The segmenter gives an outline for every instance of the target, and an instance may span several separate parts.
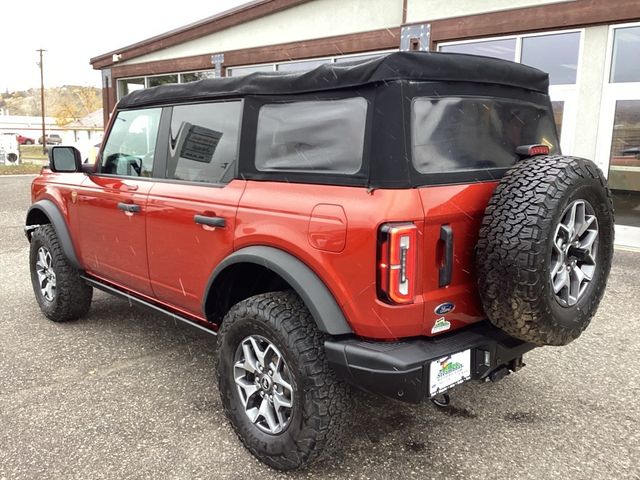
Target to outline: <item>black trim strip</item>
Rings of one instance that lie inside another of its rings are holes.
[[[134,295],[85,275],[81,275],[81,278],[90,285],[101,290],[111,294],[137,303],[138,304],[151,309],[172,319],[178,320],[190,326],[215,336],[217,332],[202,325],[194,321],[188,319],[176,313],[163,308],[155,304],[138,297]]]

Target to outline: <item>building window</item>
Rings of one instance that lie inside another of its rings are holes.
[[[540,69],[549,73],[551,85],[569,85],[576,84],[581,34],[580,30],[570,32],[563,32],[514,36],[494,39],[444,43],[438,46],[439,52],[454,53],[462,53],[486,56],[523,63]]]
[[[186,83],[200,80],[210,78],[215,78],[215,73],[210,70],[208,71],[191,72],[185,73],[180,73],[180,79],[179,83]]]
[[[614,83],[633,82],[640,82],[640,63],[639,59],[640,43],[640,26],[632,26],[634,27],[616,28],[614,31],[614,36],[610,82]]]
[[[265,65],[261,65],[241,67],[233,67],[227,69],[227,76],[233,76],[235,77],[248,75],[252,73],[261,72],[274,72],[274,64],[267,64]]]
[[[145,80],[144,76],[139,78],[131,78],[122,80],[118,80],[118,93],[120,98],[134,91],[146,88],[145,87]]]
[[[338,63],[362,61],[381,56],[392,51],[383,51],[364,54],[352,54],[329,57],[318,59],[309,59],[286,62],[265,64],[261,65],[254,65],[235,67],[231,67],[227,69],[227,76],[242,76],[257,72],[261,72],[280,71],[284,72],[305,71],[313,69],[323,64],[330,63]]]
[[[118,79],[117,84],[118,89],[117,92],[119,99],[136,90],[172,83],[185,83],[200,80],[206,78],[212,78],[216,76],[213,70],[203,70],[205,71],[184,72],[172,74],[141,77],[132,78]]]
[[[178,74],[171,74],[173,75],[168,75],[152,76],[147,78],[147,86],[150,87],[160,86],[161,85],[174,83],[178,83]]]
[[[539,69],[549,73],[550,85],[557,85],[576,84],[576,82],[580,43],[580,32],[575,32],[533,36],[522,38],[521,58],[519,62]]]
[[[332,63],[331,57],[326,59],[318,60],[311,60],[292,62],[283,63],[277,65],[277,71],[292,72],[311,70],[323,64]]]
[[[477,41],[440,46],[439,51],[446,53],[459,53],[486,56],[512,61],[516,61],[516,38],[510,38],[506,39],[502,39],[482,41]]]
[[[609,175],[608,181],[613,193],[614,205],[616,213],[616,219],[619,224],[640,227],[640,99],[638,100],[620,100],[616,101],[612,135],[612,142],[610,154]]]

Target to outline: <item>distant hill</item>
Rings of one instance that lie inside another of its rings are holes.
[[[58,124],[62,126],[74,122],[97,110],[102,107],[101,89],[94,87],[87,87],[70,85],[61,87],[45,88],[45,115],[55,117]],[[40,105],[40,89],[30,89],[22,91],[0,93],[0,110],[9,115],[22,115],[37,116],[41,114]]]

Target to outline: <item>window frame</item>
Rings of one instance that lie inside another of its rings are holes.
[[[239,166],[238,175],[245,179],[249,180],[350,186],[365,186],[369,185],[372,128],[375,96],[375,88],[369,87],[364,87],[356,91],[352,90],[321,92],[306,94],[262,96],[245,96],[245,113],[242,125]],[[256,168],[255,160],[259,109],[264,105],[278,103],[294,103],[308,101],[339,100],[346,99],[361,96],[367,103],[361,168],[355,173],[328,173],[313,171],[304,172],[270,171],[261,171]]]

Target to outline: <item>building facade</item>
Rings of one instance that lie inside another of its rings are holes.
[[[614,195],[617,243],[640,247],[640,0],[459,0],[455,2],[436,0],[264,0],[251,3],[193,24],[91,59],[93,67],[102,71],[104,112],[107,117],[119,98],[133,90],[169,83],[186,82],[208,77],[244,75],[256,71],[289,71],[309,69],[326,62],[336,63],[402,49],[469,53],[491,56],[532,65],[550,73],[550,93],[564,154],[577,155],[593,159],[608,176]]]

